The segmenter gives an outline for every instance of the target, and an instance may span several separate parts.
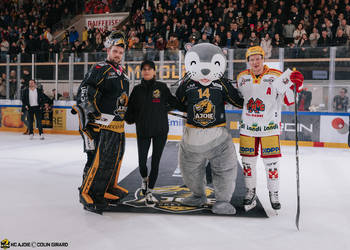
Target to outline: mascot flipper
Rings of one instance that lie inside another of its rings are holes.
[[[176,95],[179,100],[187,107],[187,120],[179,152],[179,163],[184,181],[193,194],[183,200],[183,205],[194,206],[203,206],[207,201],[205,190],[206,186],[205,176],[207,163],[209,160],[212,171],[212,177],[216,200],[212,208],[212,212],[218,214],[235,214],[236,212],[230,201],[235,188],[235,184],[237,171],[237,159],[234,145],[232,142],[232,138],[228,130],[225,126],[226,122],[224,104],[228,102],[237,107],[242,108],[243,103],[243,99],[240,94],[227,79],[222,78],[226,68],[226,59],[221,49],[213,44],[205,43],[196,45],[188,50],[185,57],[185,65],[187,73],[190,77],[190,80],[183,82],[177,90]]]

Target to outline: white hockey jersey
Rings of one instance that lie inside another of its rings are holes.
[[[292,91],[288,88],[293,84],[289,78],[292,71],[288,69],[282,75],[282,72],[275,69],[271,69],[265,65],[263,73],[258,78],[254,75],[253,75],[249,69],[240,73],[237,78],[237,86],[244,98],[244,102],[241,120],[240,123],[240,134],[255,137],[260,137],[276,135],[280,135],[281,119],[281,108],[285,93],[287,90]]]

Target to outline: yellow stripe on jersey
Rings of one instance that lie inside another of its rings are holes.
[[[245,70],[238,74],[237,78],[237,82],[239,78],[244,75],[250,75],[250,70],[248,69],[246,70]]]

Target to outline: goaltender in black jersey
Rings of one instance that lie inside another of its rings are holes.
[[[90,163],[88,153],[88,162],[84,170],[82,186],[80,188],[80,201],[87,210],[94,212],[101,213],[110,205],[116,205],[128,192],[127,190],[118,185],[118,178],[125,147],[124,118],[128,101],[129,87],[129,81],[121,65],[120,65],[125,49],[125,40],[123,35],[117,32],[112,32],[105,42],[105,46],[107,49],[107,59],[93,66],[91,70],[87,73],[78,90],[77,103],[75,109],[79,116],[79,127],[85,143],[85,137],[91,140],[90,157]]]

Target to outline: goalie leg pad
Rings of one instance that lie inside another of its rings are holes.
[[[105,194],[109,186],[113,187],[116,186],[123,190],[127,192],[128,191],[116,185],[119,173],[121,162],[122,157],[124,152],[125,138],[124,133],[116,133],[111,131],[105,130],[100,130],[100,136],[99,143],[95,155],[94,160],[88,172],[87,176],[84,180],[83,185],[81,189],[81,195],[84,200],[89,204],[94,203],[98,200],[104,199]]]

